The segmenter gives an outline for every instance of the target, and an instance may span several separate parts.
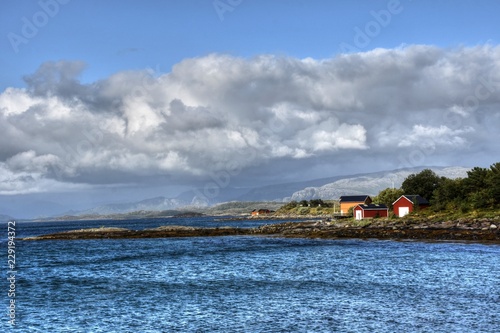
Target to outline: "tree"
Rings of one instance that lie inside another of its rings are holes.
[[[491,190],[491,195],[495,205],[500,205],[500,162],[493,164],[490,168],[490,170],[488,182],[490,186]]]
[[[462,179],[450,179],[443,177],[439,178],[430,170],[424,170],[420,173],[411,175],[404,181],[402,187],[406,194],[419,194],[427,198],[431,203],[435,210],[455,210],[466,211],[470,209],[492,208],[500,206],[500,163],[496,163],[487,168],[475,167],[467,172],[467,177]],[[429,190],[434,187],[434,191],[429,196]]]
[[[351,207],[348,209],[347,216],[349,216],[353,217],[354,212],[354,208],[356,207],[352,206],[354,207]]]
[[[490,170],[483,168],[479,167],[475,167],[467,172],[468,177],[464,181],[464,186],[467,191],[471,193],[474,192],[478,192],[484,190],[487,186],[487,181],[488,175]]]
[[[297,201],[290,201],[290,202],[284,205],[283,208],[288,210],[291,209],[292,209],[298,206],[299,205]]]
[[[313,199],[309,201],[310,206],[313,207],[324,206],[324,204],[322,200],[320,199]]]
[[[453,209],[462,208],[466,197],[463,187],[463,179],[459,178],[455,179],[450,179],[442,177],[438,188],[434,190],[433,195],[432,204],[435,210],[439,210],[448,208]]]
[[[380,191],[378,195],[373,199],[373,202],[377,204],[385,204],[391,211],[393,208],[392,204],[404,193],[402,189],[400,189],[387,188],[381,191]]]
[[[432,200],[434,190],[435,190],[440,186],[441,178],[430,169],[423,169],[420,173],[416,174],[412,174],[407,177],[403,182],[401,187],[405,194],[413,194],[422,196],[428,200]]]
[[[467,172],[468,177],[464,179],[464,190],[467,194],[467,200],[473,208],[483,208],[487,207],[491,205],[493,200],[492,195],[492,190],[489,185],[490,172],[494,171],[479,167],[475,167]]]

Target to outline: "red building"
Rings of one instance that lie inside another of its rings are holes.
[[[371,218],[385,217],[386,219],[388,216],[388,208],[386,205],[382,204],[358,204],[353,210],[353,214],[356,220]]]
[[[418,207],[418,209],[424,209],[430,206],[428,201],[424,198],[419,195],[403,195],[393,203],[393,210],[395,215],[399,217],[403,217],[413,211],[414,211],[415,207]]]
[[[267,209],[258,209],[260,210],[255,209],[251,212],[251,216],[266,215],[271,213],[271,211]]]

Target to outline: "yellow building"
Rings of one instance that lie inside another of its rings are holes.
[[[357,195],[355,196],[341,196],[339,200],[340,206],[340,211],[341,215],[347,215],[348,211],[351,207],[354,207],[360,204],[370,204],[372,203],[372,199],[367,195]]]

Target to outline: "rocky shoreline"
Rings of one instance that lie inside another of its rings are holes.
[[[119,228],[100,228],[75,230],[52,234],[24,238],[23,240],[68,240],[91,239],[157,238],[180,237],[210,237],[243,235],[298,238],[338,239],[345,238],[372,239],[411,240],[475,241],[480,242],[491,242],[500,243],[500,218],[493,219],[475,219],[440,222],[433,222],[418,220],[390,220],[352,221],[338,221],[328,222],[320,221],[288,222],[266,225],[255,228],[224,227],[210,228],[179,226],[164,226],[152,229],[134,230]]]
[[[423,226],[421,225],[378,225],[356,226],[346,225],[342,226],[334,225],[318,225],[314,223],[306,224],[302,223],[291,226],[286,224],[270,225],[259,228],[260,234],[276,234],[284,237],[303,238],[335,239],[342,238],[373,239],[408,240],[431,240],[462,241],[500,242],[500,233],[498,228],[485,229],[469,228]]]

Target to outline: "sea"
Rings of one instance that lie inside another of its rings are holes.
[[[0,287],[2,306],[0,332],[311,332],[500,332],[500,245],[462,242],[437,242],[343,239],[333,240],[240,236],[180,238],[23,241],[19,238],[74,229],[107,226],[135,229],[153,228],[161,225],[228,226],[252,227],[277,222],[262,220],[231,221],[214,217],[118,221],[15,222],[15,242],[8,244],[8,223],[0,224],[4,235],[1,240],[3,278]],[[8,250],[15,255],[15,267],[8,267]]]

